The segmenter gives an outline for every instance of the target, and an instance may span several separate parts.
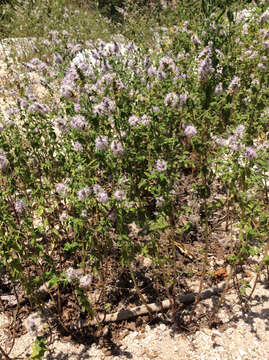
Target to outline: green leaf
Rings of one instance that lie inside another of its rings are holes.
[[[37,210],[37,215],[38,217],[42,216],[43,212],[44,214],[44,209],[41,205]]]
[[[269,256],[265,256],[263,261],[265,265],[269,266]]]
[[[48,288],[50,288],[58,284],[60,280],[58,276],[55,274],[54,273],[48,283]]]
[[[70,242],[65,243],[64,248],[65,251],[69,251],[73,253],[74,253],[74,252],[79,245],[79,243],[75,241],[76,242],[68,243]]]
[[[35,360],[42,360],[45,353],[47,349],[46,342],[42,337],[37,337],[35,340],[35,342],[32,348],[33,350],[32,354],[30,355],[30,359]]]

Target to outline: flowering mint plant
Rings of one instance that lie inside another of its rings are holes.
[[[199,27],[192,18],[174,26],[150,30],[155,34],[156,42],[150,49],[143,43],[127,40],[127,36],[115,36],[108,42],[100,39],[77,42],[66,32],[51,31],[44,43],[55,50],[46,60],[34,58],[24,64],[29,72],[38,70],[42,73],[43,92],[48,89],[48,99],[40,99],[26,78],[24,85],[18,78],[13,90],[16,104],[2,116],[0,130],[0,163],[1,183],[0,206],[0,246],[1,268],[15,284],[20,284],[32,307],[39,306],[44,310],[50,310],[41,290],[45,287],[52,302],[56,321],[68,332],[66,309],[71,303],[83,313],[82,317],[99,319],[98,312],[106,312],[108,307],[115,308],[126,286],[117,286],[125,275],[129,286],[135,289],[137,298],[147,307],[146,291],[149,285],[141,282],[136,267],[138,259],[147,258],[155,287],[151,293],[166,294],[172,307],[174,323],[178,323],[177,300],[179,279],[183,272],[185,253],[180,255],[180,241],[199,241],[203,246],[203,262],[200,286],[195,306],[199,300],[208,276],[208,255],[219,210],[224,211],[226,228],[239,228],[236,239],[232,238],[228,260],[232,265],[232,271],[255,252],[262,251],[266,236],[268,221],[268,109],[266,102],[268,96],[266,67],[267,63],[267,30],[264,23],[268,15],[256,5],[250,5],[246,12],[235,4],[226,6],[203,1],[201,13],[203,24]],[[45,344],[39,339],[40,353]],[[34,322],[27,328],[34,332]]]

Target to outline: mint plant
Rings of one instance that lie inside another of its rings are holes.
[[[69,25],[67,32],[56,19],[39,35],[40,52],[20,58],[23,63],[16,65],[27,73],[21,78],[13,64],[14,83],[8,83],[14,102],[1,116],[0,137],[0,170],[1,174],[0,215],[0,240],[1,273],[6,274],[15,287],[19,285],[22,295],[30,301],[30,307],[50,314],[50,321],[67,333],[73,332],[65,310],[73,306],[76,311],[76,320],[86,319],[101,325],[100,315],[120,302],[122,293],[130,288],[135,289],[132,301],[141,303],[149,309],[147,287],[151,286],[159,300],[166,296],[171,304],[173,322],[180,327],[179,292],[182,273],[191,271],[179,255],[179,240],[198,239],[202,250],[202,258],[187,257],[195,264],[201,261],[200,286],[190,313],[192,321],[210,274],[208,259],[217,216],[221,210],[221,219],[230,235],[229,249],[225,261],[232,266],[224,290],[211,316],[211,320],[224,301],[226,292],[235,272],[252,256],[262,256],[258,274],[268,262],[267,232],[268,226],[268,141],[267,72],[268,30],[266,24],[268,13],[264,4],[257,3],[246,5],[242,2],[200,1],[197,8],[202,21],[190,17],[190,10],[186,2],[181,16],[179,7],[166,9],[158,14],[159,27],[154,21],[159,3],[128,13],[128,4],[119,12],[124,15],[122,24],[106,24],[116,32],[108,39],[87,38],[86,30],[79,38],[79,31],[72,32],[72,16],[77,15],[81,20],[76,27],[82,32],[86,21],[77,9],[58,5]],[[46,337],[37,335],[32,358],[42,358],[47,348]],[[140,257],[149,261],[151,285],[137,268]],[[139,39],[134,36],[138,17],[145,25],[148,16],[150,26],[144,25],[147,38]],[[39,74],[39,94],[30,79]],[[248,283],[243,279],[241,290],[248,294]],[[117,285],[125,275],[127,280],[121,288]],[[122,28],[122,35],[115,33]]]

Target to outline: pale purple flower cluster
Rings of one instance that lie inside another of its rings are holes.
[[[79,103],[74,103],[74,111],[78,113],[79,112],[81,111],[81,107]]]
[[[76,271],[73,267],[70,267],[66,270],[65,274],[68,280],[68,282],[72,282],[72,281],[77,279],[78,277],[78,275]]]
[[[241,23],[240,22],[244,23],[248,21],[252,16],[253,18],[253,9],[245,9],[247,8],[244,9],[240,11],[236,14],[236,18],[235,19],[237,24]]]
[[[33,316],[29,316],[28,318],[25,322],[25,327],[27,331],[31,336],[36,337],[38,334],[38,326],[36,322],[35,316],[31,315]]]
[[[50,112],[50,109],[48,105],[39,103],[40,102],[35,102],[29,106],[28,109],[29,113],[35,113],[46,114]]]
[[[41,72],[44,72],[49,70],[49,69],[48,65],[44,62],[37,58],[32,58],[31,61],[24,64],[29,71],[32,71],[37,70]]]
[[[239,151],[241,149],[241,145],[239,141],[239,138],[237,136],[233,135],[229,137],[227,143],[228,141],[228,144],[229,148],[233,150],[234,151]]]
[[[188,125],[187,127],[186,125],[184,132],[187,137],[192,137],[197,135],[197,129],[192,125]]]
[[[245,152],[246,153],[244,153],[247,158],[251,160],[257,158],[257,155],[256,150],[252,147],[246,147]]]
[[[83,151],[83,147],[81,143],[77,141],[76,141],[72,143],[73,145],[74,150],[77,152],[81,152]]]
[[[21,199],[20,199],[16,201],[14,205],[15,210],[18,215],[19,215],[23,214],[26,210],[26,206],[24,201]]]
[[[38,65],[37,68],[40,72],[48,72],[49,68],[47,64],[46,63],[41,61]]]
[[[139,126],[140,121],[139,117],[135,116],[137,115],[133,115],[129,117],[128,121],[131,126]]]
[[[178,104],[179,100],[179,99],[178,95],[173,92],[169,93],[165,96],[164,103],[166,106],[170,105],[174,108]]]
[[[84,116],[80,115],[73,116],[70,122],[70,127],[74,129],[81,130],[85,130],[88,126],[88,125]]]
[[[48,39],[44,39],[46,40],[43,40],[42,44],[46,46],[47,47],[49,47],[51,45],[51,41]]]
[[[200,40],[197,35],[193,35],[191,39],[194,45],[199,46],[203,45],[202,44]]]
[[[115,81],[117,77],[116,73],[107,73],[103,75],[96,83],[97,88],[99,88],[99,89],[105,86],[109,86]]]
[[[52,44],[58,44],[61,40],[59,38],[59,32],[56,30],[51,30],[49,33],[49,35],[51,39]]]
[[[165,56],[161,58],[159,62],[159,66],[158,71],[160,72],[164,71],[169,70],[173,72],[176,72],[177,68],[173,59],[167,56]]]
[[[16,106],[12,106],[14,107],[10,107],[7,111],[7,114],[11,116],[14,115],[18,114],[19,112],[19,108]]]
[[[99,185],[97,184],[93,186],[93,191],[95,194],[98,202],[105,203],[108,201],[108,196],[107,192]]]
[[[157,73],[157,69],[152,65],[147,69],[147,73],[149,77],[152,77],[156,75]]]
[[[80,201],[84,201],[89,197],[91,193],[91,189],[87,186],[83,187],[85,188],[80,189],[77,193],[78,198]]]
[[[251,81],[251,85],[258,87],[260,86],[260,81],[258,79],[254,79]]]
[[[116,190],[113,195],[114,195],[115,199],[119,201],[123,201],[124,200],[126,196],[124,191],[122,190]]]
[[[79,278],[79,283],[80,287],[85,288],[83,289],[89,288],[92,282],[92,276],[89,274],[87,274]]]
[[[101,40],[95,42],[91,41],[87,41],[85,45],[89,48],[82,51],[77,54],[71,63],[71,68],[78,68],[83,71],[86,76],[93,76],[96,74],[96,70],[100,73],[111,71],[111,67],[107,60],[111,57],[115,59],[120,58],[125,67],[130,66],[130,55],[133,56],[134,52],[138,50],[136,46],[132,43],[125,44],[122,40],[119,42],[115,40],[112,42],[107,43]],[[116,85],[121,86],[121,84],[119,83]]]
[[[233,135],[232,135],[228,138],[227,143],[230,148],[235,151],[239,151],[240,150],[242,146],[241,147],[240,141],[243,137],[244,136],[245,126],[241,124],[235,129]]]
[[[63,134],[68,132],[69,130],[67,126],[67,122],[66,119],[62,118],[63,117],[59,117],[55,119],[54,122],[55,125]]]
[[[144,114],[145,115],[142,115],[140,122],[142,125],[148,126],[150,124],[151,120],[151,119],[148,115]]]
[[[107,136],[100,136],[95,139],[95,147],[97,151],[103,151],[107,149],[108,145],[108,140]]]
[[[129,117],[128,121],[131,126],[137,127],[141,125],[149,125],[151,120],[149,116],[145,114],[140,118],[135,115],[130,116],[130,119]]]
[[[187,92],[184,93],[179,96],[179,100],[180,106],[183,106],[187,104],[187,101],[189,97],[189,93]]]
[[[230,83],[228,87],[228,92],[233,93],[237,91],[238,90],[239,90],[241,83],[241,79],[239,77],[235,76]]]
[[[96,104],[93,107],[93,113],[99,115],[99,116],[104,115],[110,115],[114,112],[116,108],[116,104],[115,101],[112,100],[107,97],[104,97],[101,102],[102,103]]]
[[[268,40],[264,40],[266,41],[263,41],[263,49],[267,51],[268,49],[269,51],[269,41]]]
[[[242,146],[240,142],[242,139],[244,135],[245,127],[243,124],[240,124],[234,131],[232,135],[228,137],[228,139],[227,140],[222,138],[216,138],[216,143],[221,146],[228,146],[231,150],[236,151],[240,151],[242,148]]]
[[[167,169],[167,163],[166,161],[162,159],[158,159],[156,163],[156,170],[160,173],[165,172]]]
[[[158,71],[157,76],[160,80],[162,80],[166,79],[167,76],[165,72],[163,71]]]
[[[208,80],[209,75],[214,72],[214,68],[212,66],[212,61],[210,55],[208,55],[199,63],[198,68],[198,77],[200,82],[204,82]]]
[[[234,131],[234,136],[235,134],[236,138],[242,139],[244,135],[245,127],[243,124],[240,124]]]
[[[74,54],[82,50],[82,45],[78,43],[76,44],[74,44],[70,42],[70,43],[67,44],[67,48],[69,48],[71,52],[71,54]]]
[[[110,148],[113,154],[118,157],[122,156],[124,153],[124,149],[121,143],[122,142],[116,141],[118,140],[113,140],[111,143]]]
[[[76,55],[76,56],[71,63],[71,68],[75,69],[76,67],[78,68],[87,75],[87,76],[92,74],[93,73],[91,68],[97,65],[98,63],[100,66],[100,58],[99,54],[95,51],[94,51],[85,50]]]
[[[223,91],[223,86],[221,82],[216,86],[215,90],[215,94],[218,95],[222,93]]]
[[[76,90],[76,86],[74,82],[77,78],[77,75],[76,70],[75,70],[71,68],[66,75],[61,84],[59,91],[60,96],[67,97],[65,98],[70,98],[75,95],[74,94]]]
[[[5,170],[9,167],[9,162],[5,154],[4,153],[0,153],[0,170],[4,171]]]
[[[257,67],[258,67],[260,71],[265,72],[266,72],[267,68],[266,65],[265,65],[262,63],[258,63]]]
[[[68,186],[66,184],[62,183],[59,183],[55,185],[55,189],[57,193],[60,193],[58,194],[65,196],[68,191]]]
[[[18,100],[17,100],[19,105],[21,109],[25,109],[27,108],[29,104],[26,98],[18,98]]]

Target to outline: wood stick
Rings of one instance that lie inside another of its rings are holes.
[[[123,309],[117,312],[110,314],[98,313],[97,318],[102,320],[98,320],[95,319],[90,321],[86,319],[78,320],[77,325],[79,329],[89,326],[97,325],[99,323],[106,323],[127,320],[134,317],[147,314],[151,311],[152,312],[160,312],[164,309],[165,310],[169,309],[172,305],[169,299],[165,299],[160,303],[153,303],[146,305],[138,306],[131,309]],[[200,300],[203,300],[209,298],[214,295],[216,295],[224,289],[226,281],[222,281],[221,283],[208,289],[202,290]],[[177,297],[177,301],[185,305],[192,304],[195,300],[197,293],[193,292],[188,294]]]

